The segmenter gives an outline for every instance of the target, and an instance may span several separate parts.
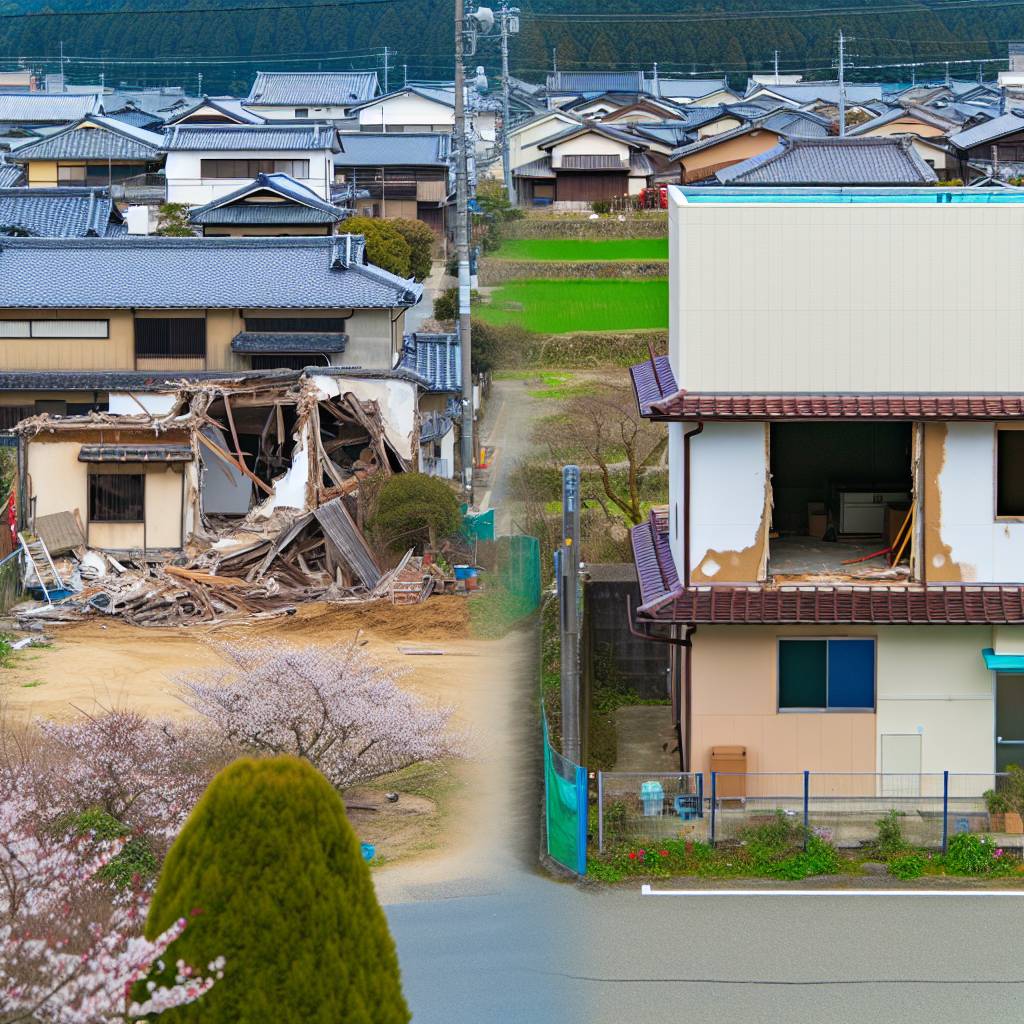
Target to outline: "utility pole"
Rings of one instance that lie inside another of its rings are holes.
[[[559,555],[559,586],[561,621],[561,656],[562,754],[572,762],[579,765],[581,752],[580,733],[579,608],[578,597],[580,560],[579,551],[580,529],[580,468],[575,465],[563,466],[563,540]]]
[[[200,70],[198,73],[198,96],[201,97],[203,96],[203,74]]]
[[[464,37],[464,0],[455,0],[455,98],[456,196],[456,241],[458,268],[458,321],[461,350],[462,404],[462,422],[461,439],[463,482],[470,506],[473,506],[473,475],[475,459],[471,332],[470,231],[468,203],[468,163],[465,100]]]
[[[403,66],[403,88],[408,87],[408,65],[406,62]]]
[[[501,37],[503,124],[502,129],[502,156],[504,183],[509,202],[515,205],[516,201],[510,163],[509,141],[510,123],[509,43],[509,36],[519,32],[519,8],[509,8],[504,1],[499,13]]]
[[[384,66],[383,70],[384,84],[384,93],[386,96],[389,92],[389,48],[386,44],[384,47]]]
[[[949,61],[945,61],[945,84],[948,88],[951,82],[950,75],[950,66]]]
[[[659,75],[658,62],[653,62],[653,89],[655,99],[661,99],[660,86],[660,80]]]
[[[779,49],[774,49],[774,84],[779,84]]]
[[[64,51],[63,42],[61,39],[60,44],[60,68],[61,90],[62,92],[66,92],[65,68]]]
[[[838,82],[839,88],[839,137],[846,137],[846,102],[845,79],[845,41],[843,31],[840,29],[838,42],[839,48]]]

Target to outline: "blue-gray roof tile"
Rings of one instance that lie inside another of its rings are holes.
[[[241,332],[233,338],[231,345],[232,351],[242,354],[298,354],[343,353],[348,341],[348,335],[344,333],[318,332],[300,332],[282,333],[260,332]]]
[[[100,93],[77,94],[64,93],[27,92],[23,93],[0,93],[0,123],[42,124],[47,123],[69,123],[98,110],[100,103]]]
[[[111,160],[156,160],[164,138],[161,134],[136,127],[109,117],[98,115],[90,115],[43,139],[30,141],[12,150],[10,157],[11,161],[80,159]]]
[[[170,126],[164,137],[164,148],[167,152],[186,151],[233,151],[266,152],[337,149],[337,133],[333,126],[310,124],[280,125],[205,125],[185,124]]]
[[[191,211],[189,218],[193,224],[332,224],[345,218],[349,213],[324,200],[314,192],[287,174],[279,173],[261,173],[252,182],[229,194]],[[267,194],[280,197],[280,201],[266,201]],[[254,201],[246,201],[255,196],[264,197]]]
[[[294,309],[394,308],[414,306],[422,294],[422,286],[361,261],[365,243],[361,236],[248,238],[178,238],[129,236],[117,239],[60,239],[8,238],[0,241],[0,303],[5,308],[283,308]]]
[[[450,135],[441,133],[386,133],[363,132],[359,133],[345,133],[340,136],[341,152],[335,155],[334,162],[337,167],[427,166],[443,166],[449,163],[451,151]]]
[[[416,373],[428,382],[427,390],[437,393],[461,392],[461,346],[458,336],[454,334],[429,334],[417,333],[405,337],[399,368]]]
[[[12,231],[27,232],[29,236],[54,238],[113,237],[123,234],[122,218],[107,189],[79,187],[25,188],[0,188],[0,236]],[[0,302],[4,293],[0,289]]]
[[[351,106],[373,98],[380,92],[378,77],[375,71],[357,72],[258,72],[245,103],[253,105]]]

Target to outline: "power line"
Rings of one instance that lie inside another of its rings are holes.
[[[354,8],[385,5],[394,3],[409,2],[409,0],[325,0],[325,2],[312,2],[293,4],[249,5],[201,8],[176,8],[143,10],[133,9],[94,11],[55,11],[24,12],[0,15],[0,20],[43,18],[130,16],[213,14],[268,11],[284,11],[320,9]]]

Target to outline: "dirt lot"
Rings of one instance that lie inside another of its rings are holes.
[[[418,767],[346,795],[355,827],[363,840],[375,843],[383,863],[443,848],[449,852],[460,847],[467,783],[481,768],[476,759],[488,745],[495,666],[509,663],[503,653],[506,643],[471,638],[466,598],[436,596],[420,606],[396,607],[383,601],[366,607],[313,604],[300,607],[295,615],[271,621],[214,628],[148,629],[100,619],[48,629],[51,646],[16,652],[11,667],[0,670],[0,702],[9,716],[67,718],[112,707],[132,708],[156,717],[183,717],[192,713],[181,701],[176,676],[222,663],[217,642],[264,638],[301,645],[347,642],[359,635],[369,653],[389,667],[405,672],[399,683],[431,702],[455,706],[455,726],[470,733],[474,761]],[[388,790],[401,793],[397,804],[383,799]],[[429,649],[443,654],[410,655],[408,649]]]

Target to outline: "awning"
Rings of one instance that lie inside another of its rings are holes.
[[[324,332],[297,332],[293,333],[241,332],[233,338],[231,345],[232,351],[236,353],[269,354],[311,354],[344,352],[349,337],[346,333]]]
[[[1024,674],[1024,654],[996,654],[992,648],[982,649],[982,656],[988,669],[996,672]]]
[[[191,447],[185,444],[155,444],[151,445],[81,445],[77,461],[88,463],[114,463],[187,462],[192,461],[194,456]]]

